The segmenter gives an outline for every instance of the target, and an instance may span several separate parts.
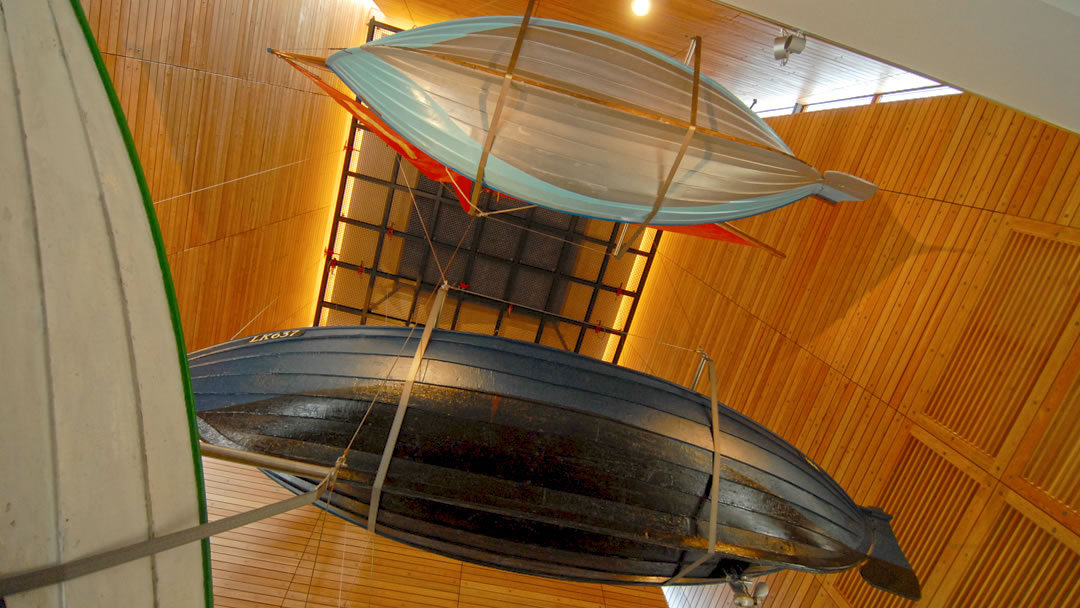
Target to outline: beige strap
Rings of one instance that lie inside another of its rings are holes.
[[[372,489],[368,520],[368,531],[376,532],[376,523],[382,489],[401,428],[413,385],[419,370],[420,365],[444,304],[449,286],[445,282],[438,290],[427,319],[421,339],[414,355],[391,427],[384,448],[382,456]]]
[[[513,79],[513,74],[522,46],[527,27],[534,9],[536,0],[530,0],[524,14],[506,70],[503,76],[502,86],[494,109],[481,155],[469,202],[469,214],[477,215],[478,210],[477,203],[481,189],[487,160],[494,141],[496,132],[504,105]]]
[[[708,359],[703,352],[702,357],[707,360],[709,376],[711,387],[711,408],[713,451],[713,460],[711,484],[710,525],[709,523],[708,546],[707,553],[685,567],[664,584],[672,584],[685,577],[707,560],[712,557],[716,550],[718,507],[718,488],[720,461],[720,449],[718,415],[718,405],[715,361]]]
[[[700,83],[701,43],[701,37],[695,37],[693,44],[694,74],[692,92],[690,118],[688,128],[678,152],[666,178],[659,191],[651,211],[629,239],[627,244],[635,242],[659,211],[668,190],[697,129],[697,119]],[[620,245],[613,254],[618,259],[626,250]]]

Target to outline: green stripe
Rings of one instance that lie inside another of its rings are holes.
[[[142,197],[143,203],[161,271],[177,348],[178,360],[184,391],[189,430],[189,436],[198,496],[200,523],[207,523],[207,513],[204,480],[195,417],[194,402],[183,334],[178,306],[164,245],[150,193],[124,113],[79,0],[71,0],[72,8],[82,29],[113,111],[133,168]],[[207,608],[213,607],[213,594],[211,573],[209,540],[204,538],[201,542],[204,579],[204,598]]]

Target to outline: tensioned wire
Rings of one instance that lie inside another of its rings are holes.
[[[413,323],[402,345],[366,409],[352,436],[337,461],[335,468],[345,466],[347,458],[374,406],[383,392],[389,385],[391,376],[419,324]],[[438,256],[429,232],[421,214],[407,176],[404,181],[409,191],[412,202],[423,227],[424,237],[433,255],[444,284],[446,284],[445,272],[438,260]],[[322,531],[318,536],[313,564],[312,575],[305,596],[305,606],[307,604],[314,579],[322,538],[325,533],[325,519],[323,523]],[[338,605],[341,604],[343,588],[345,553],[348,546],[348,536],[344,535],[341,566],[339,573]],[[449,269],[473,223],[471,220],[448,261],[446,269]],[[374,546],[374,535],[370,534],[368,539],[369,549],[369,569],[373,578]],[[326,493],[326,506],[320,514],[320,519],[324,518],[330,506],[330,493]],[[425,295],[428,308],[434,304],[435,290]]]

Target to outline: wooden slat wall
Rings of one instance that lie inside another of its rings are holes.
[[[364,41],[369,8],[356,0],[243,0],[212,2],[197,0],[84,0],[85,9],[128,119],[155,204],[178,294],[187,345],[192,350],[243,335],[267,330],[310,325],[328,223],[336,194],[349,116],[290,67],[265,51],[269,47],[326,55],[329,47],[351,46]]]
[[[216,536],[211,540],[215,603],[219,607],[243,608],[321,606],[384,607],[423,606],[437,608],[664,608],[667,604],[657,588],[632,588],[562,582],[490,569],[424,552],[368,533],[363,529],[308,506]],[[210,520],[245,511],[292,496],[253,468],[214,460],[204,459]]]
[[[834,205],[814,199],[738,223],[741,228],[785,251],[785,260],[757,250],[670,234],[663,241],[635,321],[635,334],[624,355],[624,364],[687,384],[698,362],[692,351],[700,345],[718,361],[721,399],[782,435],[824,467],[862,504],[879,505],[895,515],[895,532],[923,582],[925,606],[1071,605],[1076,602],[1080,556],[1080,347],[1080,138],[971,95],[960,95],[775,118],[770,121],[798,155],[822,169],[846,171],[874,181],[882,190],[869,202]],[[897,606],[909,603],[870,588],[851,572],[831,577],[786,573],[771,577],[773,606]],[[672,607],[722,606],[732,597],[726,588],[669,590]],[[655,339],[685,348],[658,346]]]

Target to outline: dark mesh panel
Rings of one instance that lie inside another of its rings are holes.
[[[520,268],[516,277],[512,288],[510,300],[524,305],[543,310],[547,299],[548,294],[551,289],[553,278],[552,274],[526,268]]]
[[[484,227],[478,248],[479,251],[508,260],[512,259],[517,247],[518,240],[523,236],[524,232],[521,228],[499,221],[486,221]]]
[[[418,193],[425,193],[430,195],[433,197],[439,194],[443,187],[441,183],[431,180],[425,176],[419,174],[418,182],[413,187],[414,191]]]
[[[511,263],[480,257],[475,260],[471,275],[470,290],[494,298],[505,299],[505,289],[511,270]],[[510,301],[518,301],[511,296]]]
[[[427,263],[434,266],[433,262],[429,259],[425,261],[425,257],[430,258],[430,251],[426,244],[419,242],[410,240],[406,240],[401,255],[398,271],[401,276],[407,278],[414,280],[418,280],[422,274],[421,264]]]
[[[526,234],[526,242],[521,261],[527,264],[551,271],[556,269],[563,244],[560,240],[532,232]]]
[[[426,227],[429,233],[434,224],[436,204],[435,199],[430,197],[417,195],[415,198],[415,205],[412,204],[412,200],[405,198],[404,200],[410,205],[406,232],[415,236],[424,237]],[[420,216],[417,215],[417,208],[420,212]],[[405,197],[409,196],[406,192]]]
[[[616,260],[604,253],[613,249],[622,227],[611,222],[572,216],[483,191],[476,205],[486,212],[507,211],[483,218],[464,212],[453,187],[426,177],[373,134],[361,130],[350,133],[350,140],[362,144],[347,152],[348,177],[338,202],[339,213],[364,224],[356,227],[336,218],[329,247],[341,262],[364,266],[365,273],[341,265],[325,273],[316,322],[324,325],[361,323],[398,325],[427,318],[431,293],[441,282],[440,265],[452,287],[439,326],[503,335],[573,350],[581,338],[580,352],[610,359],[620,338],[607,331],[595,332],[595,323],[611,328],[631,289],[641,291],[648,272],[633,253]],[[652,259],[658,238],[646,240],[646,259]],[[426,242],[425,224],[433,244]]]
[[[439,220],[432,234],[435,241],[455,247],[461,242],[463,237],[468,238],[467,231],[471,233],[472,218],[463,212],[456,202],[450,201],[444,201],[441,206]]]

